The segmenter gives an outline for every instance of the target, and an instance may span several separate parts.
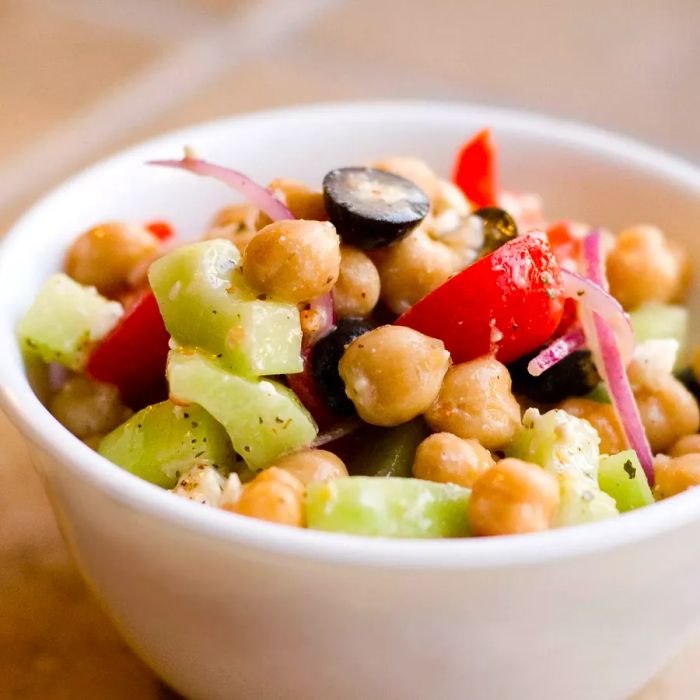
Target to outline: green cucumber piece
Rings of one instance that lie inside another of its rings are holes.
[[[27,353],[39,356],[45,362],[56,362],[76,371],[83,369],[92,345],[106,335],[116,324],[123,313],[121,304],[107,299],[99,294],[95,288],[79,284],[62,272],[51,276],[44,284],[31,307],[19,323],[18,333],[22,347]]]
[[[98,451],[101,455],[130,472],[161,487],[170,488],[175,486],[179,477],[196,463],[208,463],[227,468],[233,464],[235,455],[226,431],[212,416],[199,406],[179,407],[168,400],[147,407],[137,413],[102,439]]]
[[[679,345],[676,366],[684,359],[687,352],[689,313],[687,309],[683,306],[653,303],[649,303],[639,307],[629,314],[634,331],[637,344],[650,340],[673,339],[677,341]]]
[[[599,457],[599,436],[589,422],[571,415],[560,409],[554,409],[542,414],[536,409],[532,408],[526,411],[523,417],[523,427],[506,451],[508,456],[517,458],[540,465],[546,470],[555,475],[564,474],[580,474],[596,481]]]
[[[225,427],[236,451],[251,469],[259,470],[273,463],[278,457],[309,445],[317,435],[316,424],[291,390],[274,381],[242,377],[231,373],[222,362],[196,351],[176,350],[169,354],[167,373],[171,396],[177,403],[196,403],[201,405]]]
[[[614,499],[601,491],[598,484],[599,436],[589,422],[571,415],[560,409],[554,409],[542,414],[536,409],[528,409],[523,416],[523,428],[507,450],[508,456],[515,457],[537,464],[558,478],[560,489],[560,501],[552,526],[559,527],[590,522],[618,515]]]
[[[417,446],[431,433],[422,418],[418,418],[395,427],[388,428],[372,427],[362,431],[356,444],[346,459],[346,465],[351,474],[382,477],[411,477],[414,458]]]
[[[223,358],[234,371],[244,374],[256,376],[297,373],[303,371],[303,360],[301,356],[302,335],[299,312],[295,305],[269,301],[248,301],[231,304],[231,312],[233,323],[227,334],[226,345],[223,352]]]
[[[614,498],[600,490],[596,482],[584,476],[573,474],[564,474],[559,476],[560,492],[560,501],[552,523],[552,527],[562,527],[583,524],[614,517],[619,515]]]
[[[627,450],[610,456],[603,456],[600,460],[598,478],[600,488],[614,499],[620,512],[625,512],[654,503],[654,498],[647,479],[642,467],[634,450]]]
[[[598,402],[596,403],[610,404],[611,400],[606,386],[604,383],[600,383],[583,398]]]
[[[313,529],[358,535],[400,538],[424,538],[463,537],[469,535],[468,507],[471,491],[455,485],[438,483],[409,478],[386,477],[382,478],[357,476],[339,478],[325,483],[315,482],[308,485],[306,493],[306,515],[308,527]]]

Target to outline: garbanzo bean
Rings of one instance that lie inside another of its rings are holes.
[[[116,222],[111,222],[94,227],[77,238],[68,250],[65,262],[65,270],[68,275],[82,284],[94,286],[104,295],[114,295],[128,286],[128,279],[132,269],[140,263],[155,256],[159,248],[159,240],[143,227]]]
[[[381,281],[380,297],[394,313],[401,314],[423,297],[445,282],[459,265],[454,252],[444,244],[431,238],[421,226],[399,242],[376,252],[373,256]]]
[[[694,453],[671,458],[660,454],[654,461],[654,468],[655,482],[654,495],[659,499],[669,497],[680,493],[690,488],[700,485],[700,454]]]
[[[313,189],[298,181],[286,178],[278,178],[269,183],[268,187],[278,198],[284,202],[296,219],[323,221],[328,220],[322,191]],[[259,229],[272,223],[268,216],[261,212],[257,219],[257,228]]]
[[[671,375],[660,375],[651,383],[637,387],[633,386],[634,395],[638,405],[641,418],[653,452],[664,452],[682,437],[696,433],[700,426],[700,411],[694,397],[681,382]]]
[[[686,435],[682,437],[672,445],[668,453],[672,457],[678,457],[687,454],[700,454],[700,434]]]
[[[294,476],[287,471],[272,467],[258,474],[254,479],[243,487],[238,501],[230,509],[239,514],[276,523],[299,527],[304,527],[304,509],[303,505],[304,485]]]
[[[485,472],[474,484],[469,509],[472,528],[475,535],[498,535],[517,534],[541,531],[549,528],[559,501],[559,487],[557,479],[537,465],[516,459],[509,458],[500,461],[493,467]]]
[[[308,301],[330,291],[338,278],[340,266],[340,251],[339,238],[333,225],[328,222],[297,220],[286,220],[272,223],[261,230],[248,244],[243,254],[243,274],[250,284],[261,292],[273,298],[294,303]]]
[[[345,384],[346,393],[355,406],[361,418],[374,425],[391,426],[409,421],[424,412],[436,397],[450,361],[449,355],[442,342],[405,327],[382,326],[362,335],[349,345],[339,363],[339,372]]]
[[[298,479],[304,485],[314,481],[325,481],[349,475],[342,460],[331,452],[319,449],[307,449],[283,457],[275,461],[275,467],[289,473]]]
[[[471,488],[479,477],[495,464],[490,452],[482,446],[475,440],[465,440],[450,433],[443,432],[433,434],[420,443],[416,451],[413,466],[413,475],[417,478],[445,483],[452,483]]]
[[[363,318],[369,315],[376,305],[379,297],[380,289],[380,281],[378,271],[371,259],[363,252],[350,246],[341,246],[341,259],[339,277],[333,289],[333,296],[334,306],[337,316],[341,318]]]
[[[212,222],[211,228],[202,236],[204,240],[223,238],[232,241],[242,254],[249,242],[257,233],[256,221],[259,211],[250,205],[244,204],[228,206],[219,211]]]
[[[437,176],[433,170],[423,160],[413,157],[405,157],[398,156],[387,158],[371,164],[374,168],[395,174],[405,178],[413,182],[425,192],[432,201],[438,194],[439,181]]]
[[[95,381],[83,375],[76,375],[68,380],[55,396],[49,401],[49,410],[67,429],[79,438],[84,439],[94,435],[107,433],[129,418],[132,413],[121,401],[118,389],[114,385]]]
[[[447,372],[438,396],[425,415],[427,421],[434,430],[449,432],[466,439],[474,439],[488,449],[498,449],[512,440],[521,423],[520,407],[511,390],[511,377],[505,365],[490,357],[483,357],[472,361],[455,365]]]
[[[622,231],[617,237],[613,248],[607,258],[607,274],[611,292],[627,310],[646,302],[657,302],[666,303],[677,297],[684,283],[685,267],[684,255],[678,248],[670,246],[661,230],[652,225],[638,225]]]
[[[600,438],[600,453],[605,454],[615,454],[627,448],[626,440],[618,419],[611,404],[605,404],[582,398],[569,398],[560,404],[559,407],[574,416],[588,421],[597,432]]]

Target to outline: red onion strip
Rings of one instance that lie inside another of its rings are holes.
[[[349,420],[338,424],[326,431],[318,435],[315,440],[311,443],[310,447],[315,448],[328,444],[353,433],[360,427],[362,421],[356,420]]]
[[[574,352],[584,347],[586,342],[585,335],[581,329],[578,328],[562,336],[554,341],[529,362],[527,368],[530,375],[535,376],[539,376]]]
[[[261,210],[274,221],[295,218],[285,204],[275,197],[270,190],[256,183],[244,174],[234,170],[199,159],[186,157],[180,160],[158,160],[148,161],[150,165],[182,169],[201,176],[215,178],[245,196],[249,202]]]
[[[589,298],[581,301],[580,310],[581,320],[595,364],[608,389],[612,403],[630,447],[636,452],[650,485],[654,484],[653,456],[627,375],[624,359],[619,347],[619,336],[616,336],[608,322],[599,312],[587,303]],[[589,278],[601,288],[606,284],[602,264],[602,257],[600,251],[600,233],[596,231],[590,234],[584,239],[583,256]]]
[[[318,327],[304,338],[304,344],[307,346],[313,346],[320,340],[327,335],[334,329],[336,320],[332,294],[333,293],[329,292],[309,302],[308,307],[308,311],[312,312],[318,316]]]
[[[565,296],[572,298],[600,316],[613,331],[625,366],[630,362],[634,349],[634,333],[629,318],[620,305],[601,285],[590,279],[568,270],[562,270],[561,273]],[[584,245],[584,258],[586,254]],[[605,278],[598,276],[599,280]]]

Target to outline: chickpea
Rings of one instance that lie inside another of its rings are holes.
[[[307,220],[326,221],[328,217],[325,207],[324,196],[320,190],[315,190],[296,180],[284,178],[278,178],[269,183],[268,187],[278,198],[284,202],[295,218]],[[261,212],[257,220],[257,227],[262,228],[272,222],[267,215]]]
[[[696,400],[680,381],[671,375],[660,375],[653,383],[645,384],[640,387],[633,387],[641,418],[653,452],[664,452],[682,437],[698,432],[700,425],[700,412]]]
[[[520,407],[511,390],[511,378],[507,368],[492,357],[483,357],[472,361],[455,365],[447,372],[438,396],[425,415],[428,424],[436,431],[446,431],[466,439],[474,439],[488,449],[498,449],[512,440],[521,423]]]
[[[275,463],[275,467],[289,473],[298,479],[304,485],[314,481],[325,481],[349,475],[342,460],[331,452],[319,449],[308,449],[281,457]]]
[[[159,248],[159,240],[143,227],[114,222],[102,224],[89,230],[74,241],[68,251],[65,262],[66,273],[81,284],[94,286],[103,294],[112,295],[127,287],[129,275],[138,264],[155,256]]]
[[[700,454],[700,434],[686,435],[682,437],[672,445],[668,453],[672,457],[677,457],[688,454]]]
[[[242,268],[246,280],[260,292],[280,300],[295,303],[311,300],[330,291],[338,279],[340,264],[340,249],[339,238],[332,223],[301,220],[286,220],[272,223],[264,228],[249,242],[243,254]]]
[[[339,318],[346,318],[350,317],[363,318],[369,315],[377,304],[380,291],[380,281],[378,271],[371,259],[363,252],[355,248],[343,245],[341,249],[341,260],[338,280],[333,290],[333,298],[335,311]]]
[[[208,240],[219,238],[227,239],[234,243],[242,254],[249,242],[257,233],[256,220],[260,211],[250,205],[232,205],[219,211],[212,223],[212,227],[204,234],[203,239]]]
[[[625,436],[614,409],[611,404],[605,404],[582,398],[569,398],[560,404],[559,408],[576,417],[587,420],[597,432],[600,438],[600,453],[605,454],[615,454],[627,448],[627,444]]]
[[[413,465],[413,475],[417,478],[446,483],[454,483],[468,488],[472,488],[476,480],[495,464],[490,452],[482,446],[475,440],[466,440],[446,432],[433,434],[420,443],[416,452]]]
[[[373,258],[378,270],[381,283],[380,297],[394,313],[401,314],[423,297],[446,281],[458,266],[458,261],[452,250],[439,241],[432,239],[423,227],[419,227],[397,243],[374,254]]]
[[[49,403],[49,410],[68,430],[81,439],[88,438],[97,434],[107,433],[129,418],[133,412],[122,403],[117,387],[111,384],[94,381],[83,375],[76,375],[68,380]]]
[[[469,508],[473,534],[486,536],[528,533],[549,529],[559,502],[559,487],[557,479],[537,465],[516,459],[509,458],[500,461],[480,477],[474,485]]]
[[[700,485],[700,454],[686,454],[676,457],[670,458],[664,455],[658,456],[654,461],[655,486],[654,493],[656,498],[661,499],[676,495],[692,487]]]
[[[231,506],[224,506],[228,510],[232,510],[239,514],[276,523],[299,527],[304,527],[304,485],[291,473],[275,467],[270,467],[259,474],[250,482],[244,486],[236,503]]]
[[[363,420],[374,425],[393,426],[409,421],[424,412],[437,396],[442,381],[449,366],[450,358],[442,342],[405,327],[388,325],[377,328],[362,335],[349,345],[339,363],[339,373],[345,384],[345,390]]]
[[[667,242],[661,230],[651,225],[637,225],[621,232],[616,239],[614,247],[607,257],[607,274],[611,292],[627,310],[646,302],[669,302],[680,294],[684,282],[685,268],[684,256]]]
[[[402,157],[399,156],[387,158],[372,164],[374,168],[395,174],[410,180],[424,191],[432,201],[437,196],[439,184],[438,178],[434,171],[423,160],[413,157]]]

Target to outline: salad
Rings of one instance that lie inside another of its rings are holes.
[[[330,170],[317,189],[289,179],[275,179],[265,188],[240,172],[200,159],[188,150],[183,158],[149,163],[219,180],[244,199],[221,210],[197,242],[181,239],[167,222],[102,222],[78,237],[66,252],[64,269],[48,279],[17,328],[27,362],[42,367],[48,409],[70,431],[116,465],[180,497],[234,513],[289,526],[370,536],[435,538],[521,534],[611,518],[700,484],[699,358],[687,363],[687,310],[681,305],[689,277],[686,253],[651,224],[634,225],[618,233],[575,220],[547,221],[538,196],[500,188],[496,148],[490,131],[484,129],[458,150],[450,180],[440,177],[422,160],[404,156]]]

